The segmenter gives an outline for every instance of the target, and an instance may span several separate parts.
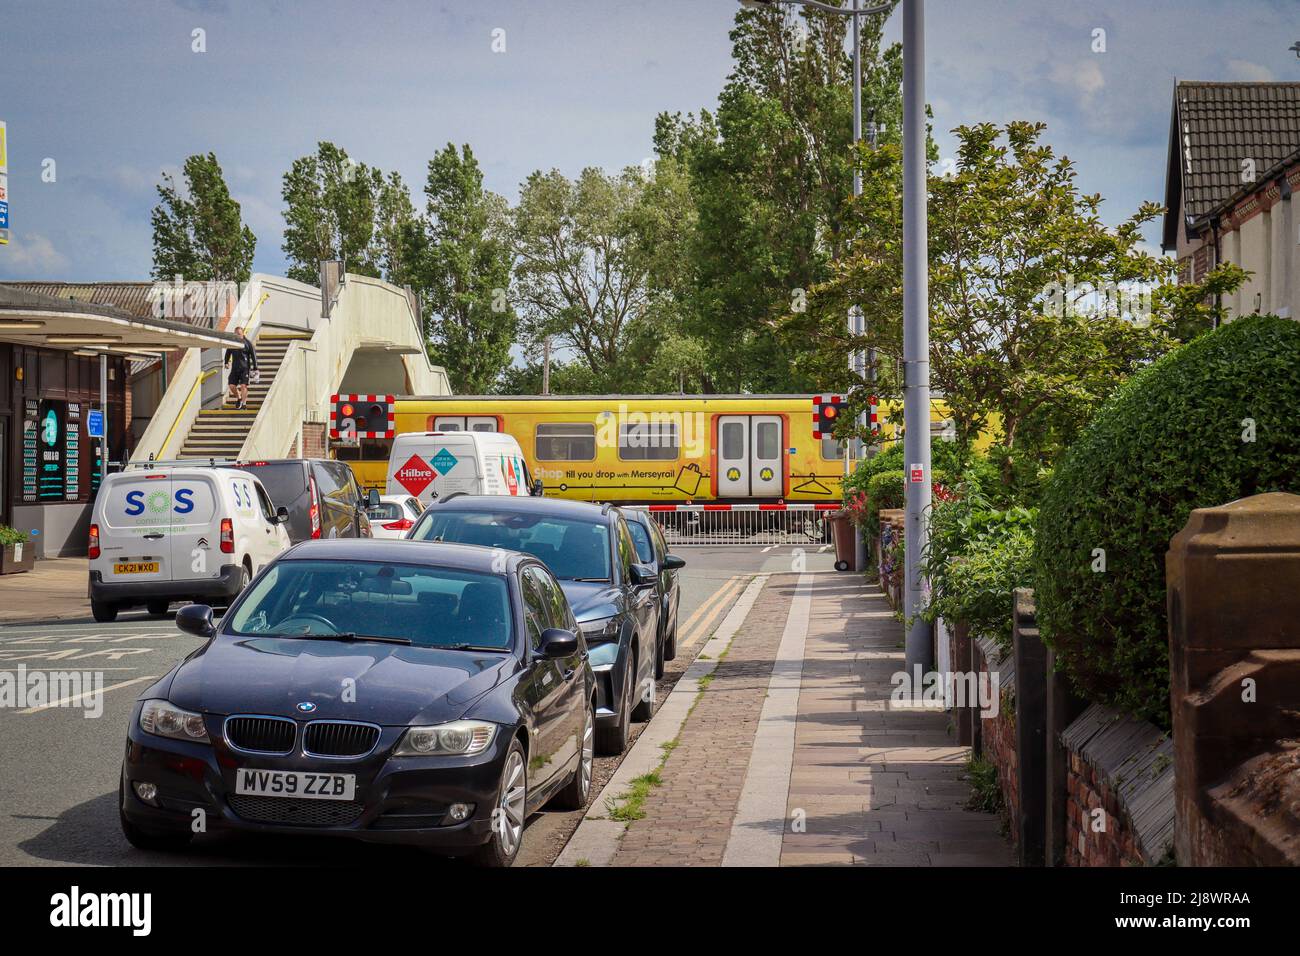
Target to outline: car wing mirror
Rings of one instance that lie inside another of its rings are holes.
[[[544,495],[544,483],[541,478],[537,478],[533,482],[530,489],[531,496],[537,496],[539,497]]]
[[[686,563],[684,559],[674,554],[667,554],[664,559],[663,566],[665,570],[674,571],[679,570],[685,567]]]
[[[557,628],[548,628],[542,632],[539,650],[542,656],[549,659],[565,658],[574,654],[578,651],[578,637],[573,631]]]
[[[367,492],[366,504],[368,508],[373,509],[378,508],[381,503],[378,489],[372,488]]]
[[[276,522],[281,524],[289,522],[290,514],[286,506],[281,506],[276,509]]]
[[[213,615],[213,610],[210,606],[202,604],[190,604],[180,609],[176,614],[175,622],[178,629],[187,633],[204,638],[211,637],[216,631]]]
[[[655,571],[652,567],[643,564],[633,564],[631,567],[631,575],[632,583],[637,586],[653,585],[658,577]]]

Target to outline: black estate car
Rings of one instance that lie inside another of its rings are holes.
[[[519,852],[526,816],[551,799],[570,810],[584,807],[590,792],[596,697],[587,648],[559,585],[541,561],[527,555],[457,545],[373,540],[312,541],[291,548],[264,570],[217,625],[206,605],[189,605],[177,614],[177,625],[209,640],[143,693],[132,712],[121,779],[121,825],[129,841],[140,848],[176,848],[190,841],[193,811],[204,810],[208,827],[267,833],[325,833],[378,842],[414,843],[454,855],[471,852],[488,865],[509,865]]]
[[[652,715],[658,621],[655,567],[640,564],[624,515],[617,507],[551,498],[453,495],[430,505],[407,537],[414,541],[452,541],[526,553],[541,559],[558,578],[589,646],[597,690],[596,749],[603,754],[620,754],[626,747],[630,720],[645,721]]]

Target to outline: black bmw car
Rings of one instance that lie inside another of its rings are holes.
[[[218,625],[205,605],[190,605],[177,614],[178,627],[209,640],[145,692],[134,707],[127,738],[120,793],[121,825],[130,843],[143,848],[177,848],[191,840],[191,824],[201,809],[207,827],[270,833],[326,833],[377,842],[414,843],[453,855],[472,854],[488,865],[510,865],[519,851],[528,814],[550,800],[573,810],[586,805],[591,783],[596,695],[587,649],[563,592],[550,571],[536,557],[460,545],[360,539],[306,542],[287,551],[256,578]]]
[[[596,749],[603,754],[619,754],[627,747],[630,720],[645,721],[652,715],[659,618],[656,568],[640,563],[623,513],[616,507],[550,498],[454,495],[432,504],[408,534],[408,540],[458,542],[527,553],[544,561],[559,580],[589,646],[597,686]]]

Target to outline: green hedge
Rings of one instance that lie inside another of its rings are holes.
[[[1300,324],[1274,316],[1248,316],[1202,336],[1140,372],[1121,387],[1058,464],[1044,494],[1036,526],[1035,568],[1038,621],[1066,675],[1082,695],[1168,726],[1168,669],[1164,557],[1172,536],[1183,528],[1193,508],[1215,506],[1262,492],[1300,490]],[[1094,571],[1094,549],[1105,549],[1105,571]],[[1243,440],[1248,418],[1254,421],[1254,441]]]
[[[8,526],[0,525],[0,547],[7,547],[15,544],[28,542],[28,535],[22,532]]]
[[[924,615],[927,620],[968,621],[973,635],[993,638],[1004,648],[1011,647],[1012,593],[1018,587],[1034,587],[1032,559],[1034,511],[1019,506],[1000,511],[991,507],[988,500],[977,494],[942,504],[935,509],[930,524],[930,540],[922,558],[922,573],[930,580],[931,596]]]

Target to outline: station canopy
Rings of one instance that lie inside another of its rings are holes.
[[[239,338],[233,334],[194,324],[139,315],[116,307],[50,296],[0,284],[0,341],[93,354],[104,353],[140,359],[156,356],[164,352],[193,347],[222,348],[239,346]]]

